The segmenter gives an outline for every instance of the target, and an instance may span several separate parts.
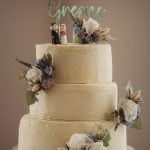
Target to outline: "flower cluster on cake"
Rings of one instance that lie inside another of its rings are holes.
[[[16,58],[18,62],[26,67],[19,75],[19,79],[25,80],[28,84],[29,87],[26,92],[27,105],[30,105],[30,112],[21,119],[19,131],[19,150],[127,150],[126,133],[126,126],[135,129],[141,129],[142,125],[140,105],[143,101],[141,95],[141,91],[134,92],[131,82],[128,82],[126,88],[126,94],[125,98],[122,98],[118,108],[117,104],[118,99],[117,94],[117,84],[112,81],[112,61],[111,46],[108,41],[111,39],[115,39],[110,34],[110,29],[102,26],[100,22],[101,19],[106,10],[100,7],[96,9],[93,6],[89,7],[79,7],[75,6],[71,7],[61,6],[61,0],[57,3],[57,12],[52,15],[52,9],[54,5],[54,0],[49,0],[48,8],[48,12],[51,17],[55,17],[56,19],[50,26],[51,37],[52,43],[36,45],[36,64],[34,65]],[[73,43],[69,45],[67,37],[67,24],[61,23],[60,18],[65,16],[68,13],[72,21],[73,33]]]

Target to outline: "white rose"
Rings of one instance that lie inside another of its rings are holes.
[[[30,80],[35,83],[40,80],[41,80],[42,76],[42,71],[34,66],[33,67],[33,68],[28,71],[26,75],[26,77],[29,81]]]
[[[121,108],[123,109],[125,117],[125,120],[128,122],[133,122],[137,117],[139,105],[134,102],[134,101],[127,99],[121,99]]]
[[[86,134],[82,134],[76,133],[77,134],[73,134],[71,137],[69,143],[68,141],[68,145],[70,149],[71,150],[79,150],[80,149],[82,145],[86,144],[87,136]]]
[[[103,145],[103,141],[101,141],[99,142],[93,143],[88,145],[87,149],[90,150],[106,150],[107,148]]]
[[[91,34],[95,31],[99,29],[100,24],[95,20],[90,17],[87,21],[84,21],[83,27],[85,27],[88,34]]]

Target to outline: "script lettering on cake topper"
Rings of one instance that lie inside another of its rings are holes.
[[[48,13],[50,17],[56,18],[55,22],[59,24],[61,17],[63,17],[67,14],[71,12],[72,14],[77,15],[82,15],[80,14],[84,15],[94,18],[98,20],[101,19],[106,11],[106,9],[104,9],[101,7],[96,8],[93,6],[87,7],[79,6],[81,7],[74,6],[70,7],[68,6],[64,6],[64,5],[61,7],[62,0],[58,0],[58,2],[56,6],[53,2],[54,2],[53,0],[49,0],[48,7]],[[52,8],[57,8],[57,11],[54,13],[52,13]]]

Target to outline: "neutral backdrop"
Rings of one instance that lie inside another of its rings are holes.
[[[46,43],[50,43],[50,35],[49,26],[52,20],[48,15],[47,8],[48,0],[0,0],[0,98],[0,150],[10,150],[11,146],[17,144],[18,136],[18,130],[20,118],[26,113],[28,113],[28,107],[26,103],[25,96],[26,85],[17,80],[16,76],[22,67],[15,60],[16,57],[29,62],[34,63],[35,61],[35,44]],[[111,28],[111,34],[119,40],[111,42],[113,55],[113,81],[117,82],[119,90],[119,98],[124,96],[124,87],[127,81],[131,80],[136,88],[142,90],[144,98],[144,103],[142,107],[142,113],[144,125],[144,129],[139,131],[128,129],[128,143],[133,146],[138,150],[150,150],[150,136],[149,132],[150,124],[149,118],[150,112],[150,87],[149,89],[150,81],[150,31],[149,33],[150,21],[149,17],[150,11],[149,7],[150,5],[150,0],[63,0],[64,5],[69,6],[77,5],[80,6],[88,6],[92,5],[97,6],[101,6],[108,10],[107,14],[103,19],[101,23],[105,26]],[[62,23],[66,23],[69,41],[72,42],[72,34],[71,22],[69,16],[62,19]]]

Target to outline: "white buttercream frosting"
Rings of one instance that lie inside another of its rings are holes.
[[[34,104],[30,106],[30,114],[24,116],[21,120],[19,130],[19,141],[18,150],[57,150],[57,148],[65,147],[67,142],[73,134],[77,133],[81,133],[85,134],[91,131],[96,131],[100,127],[110,130],[112,138],[109,145],[108,150],[127,150],[126,139],[126,127],[123,125],[119,126],[118,130],[114,131],[115,123],[107,121],[101,120],[107,118],[105,117],[117,108],[117,84],[112,82],[112,61],[111,46],[108,44],[103,44],[95,45],[97,44],[85,45],[70,44],[64,45],[41,44],[36,46],[36,60],[40,59],[43,55],[47,53],[51,53],[53,58],[53,65],[56,67],[54,76],[55,80],[55,83],[51,89],[46,93],[42,90],[37,97],[40,100]]]

